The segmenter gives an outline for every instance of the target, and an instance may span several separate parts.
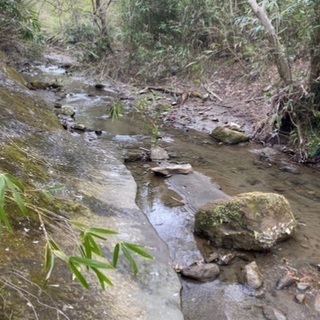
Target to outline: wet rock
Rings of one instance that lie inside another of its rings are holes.
[[[125,162],[131,162],[140,161],[145,158],[145,153],[141,151],[137,150],[130,150],[125,153],[123,158]]]
[[[296,281],[290,274],[286,274],[286,275],[279,279],[276,285],[276,289],[279,290],[281,290],[294,284]]]
[[[97,89],[101,89],[105,88],[105,85],[100,83],[96,83],[98,84],[95,84],[95,88]]]
[[[226,144],[231,144],[229,145],[237,144],[248,141],[249,140],[249,136],[241,132],[227,128],[222,126],[218,126],[211,132],[211,136],[215,139]]]
[[[191,165],[189,164],[180,164],[182,165],[176,164],[163,164],[162,166],[151,168],[151,171],[165,176],[170,176],[174,174],[188,174],[192,172],[193,170]]]
[[[162,148],[158,146],[153,146],[150,151],[150,157],[152,161],[165,160],[169,159],[169,156],[167,152]]]
[[[297,224],[288,202],[282,195],[270,193],[253,192],[249,193],[240,194],[229,199],[220,199],[206,205],[199,209],[195,216],[195,232],[207,238],[218,246],[229,248],[252,250],[268,250],[275,244],[289,237],[295,228]]]
[[[71,126],[72,128],[73,129],[81,131],[86,131],[86,126],[83,124],[77,123],[75,123]]]
[[[287,320],[287,318],[281,311],[269,306],[264,306],[263,309],[263,316],[264,316],[266,320]]]
[[[251,288],[255,289],[259,289],[263,284],[262,275],[255,261],[252,262],[246,265],[244,270],[245,272],[245,276],[246,282]]]
[[[211,253],[207,259],[205,259],[206,263],[215,262],[219,260],[219,254],[216,252],[212,253]]]
[[[207,263],[209,264],[204,264],[198,265],[196,264],[182,269],[181,272],[185,277],[187,277],[200,281],[211,281],[217,278],[220,272],[219,268],[216,264],[212,263]]]
[[[295,297],[295,299],[298,303],[303,304],[305,299],[305,294],[296,294]]]
[[[69,117],[73,117],[75,114],[75,110],[72,106],[68,105],[62,105],[64,106],[60,106],[62,107],[60,108],[55,109],[55,113],[58,115],[64,115]]]
[[[297,167],[289,166],[283,166],[279,168],[279,170],[285,172],[293,174],[300,174],[299,169]]]
[[[223,265],[229,265],[233,260],[236,256],[236,254],[234,253],[230,253],[225,255],[220,255],[219,257],[218,264]]]

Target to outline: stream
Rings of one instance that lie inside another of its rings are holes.
[[[270,252],[263,253],[253,252],[244,252],[245,260],[235,257],[229,264],[219,266],[221,271],[218,279],[210,282],[199,282],[179,276],[182,285],[181,296],[181,307],[185,320],[213,320],[217,319],[240,320],[281,320],[320,319],[319,293],[320,247],[320,178],[320,173],[310,168],[290,164],[286,156],[276,150],[249,143],[244,145],[230,146],[221,145],[211,139],[207,132],[200,132],[177,123],[164,125],[161,129],[162,138],[158,143],[168,151],[171,161],[178,163],[190,163],[195,171],[187,178],[174,176],[166,179],[152,174],[149,169],[152,164],[148,161],[125,162],[126,166],[131,173],[138,187],[136,198],[136,204],[147,217],[160,237],[167,245],[172,268],[186,267],[214,253],[224,256],[235,252],[214,247],[207,241],[198,237],[193,234],[193,217],[196,210],[203,204],[209,201],[211,196],[210,190],[220,188],[222,192],[231,196],[249,191],[275,192],[283,194],[288,200],[299,223],[298,229],[292,238],[275,246]],[[75,121],[93,130],[69,132],[77,139],[89,141],[95,149],[114,154],[118,159],[123,159],[126,152],[151,147],[151,140],[145,125],[139,117],[133,117],[130,113],[133,102],[133,95],[129,86],[106,82],[103,89],[96,89],[94,80],[85,78],[76,72],[72,75],[63,68],[64,61],[55,57],[50,57],[53,63],[39,66],[26,72],[27,79],[62,83],[64,90],[60,92],[37,90],[37,94],[53,105],[57,102],[63,105],[67,104],[73,106],[76,111]],[[243,267],[252,261],[256,261],[263,275],[264,287],[259,293],[240,282]],[[303,292],[294,285],[282,290],[275,290],[277,281],[288,272],[292,272],[297,277],[302,278],[311,285]],[[120,98],[126,108],[118,121],[113,121],[107,116],[116,98]],[[120,206],[126,193],[120,194],[127,186],[120,183],[120,188],[109,198]],[[295,300],[295,296],[300,293],[305,295],[302,304]],[[295,167],[295,170],[285,170],[289,167]],[[267,155],[267,162],[262,155]],[[116,174],[114,179],[119,179]]]

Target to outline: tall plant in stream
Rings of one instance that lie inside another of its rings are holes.
[[[51,191],[62,187],[58,186],[52,187],[41,190],[26,190],[19,180],[7,173],[0,173],[0,224],[1,232],[4,232],[3,227],[4,225],[9,233],[12,231],[9,214],[6,210],[7,204],[16,204],[19,210],[23,216],[28,216],[31,212],[37,216],[44,234],[46,240],[45,257],[45,262],[46,276],[45,281],[49,280],[55,265],[55,260],[60,259],[68,265],[73,275],[83,287],[89,288],[89,284],[85,276],[84,270],[92,271],[95,275],[102,289],[105,289],[106,285],[112,285],[111,279],[105,274],[104,270],[116,268],[118,263],[119,256],[121,251],[131,266],[134,273],[138,273],[138,266],[132,254],[134,253],[148,259],[153,259],[142,246],[126,242],[116,243],[109,263],[105,261],[103,252],[100,243],[102,241],[106,241],[108,237],[117,234],[117,232],[109,229],[92,227],[78,221],[73,221],[47,209],[35,205],[29,202],[29,197],[31,193],[44,192],[46,196],[50,196]],[[50,234],[48,230],[50,226],[58,224],[60,229],[69,234],[74,240],[74,249],[63,249]]]

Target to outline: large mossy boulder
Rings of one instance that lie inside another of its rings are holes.
[[[228,199],[217,200],[204,206],[196,213],[195,220],[195,232],[208,238],[215,245],[228,248],[251,250],[268,250],[278,242],[288,238],[294,230],[297,224],[287,200],[281,195],[271,193],[251,192],[237,195]]]
[[[250,137],[243,133],[226,127],[221,126],[217,126],[211,133],[211,136],[215,139],[226,144],[232,145],[235,144],[248,141]]]

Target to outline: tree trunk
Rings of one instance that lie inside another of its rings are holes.
[[[279,39],[274,28],[263,7],[257,4],[256,0],[248,0],[248,4],[249,4],[253,11],[259,19],[261,23],[265,28],[268,34],[269,41],[273,49],[273,54],[278,71],[281,78],[287,85],[292,83],[292,75],[289,63],[286,56],[284,48],[281,44]]]
[[[315,3],[314,14],[314,22],[311,24],[314,26],[313,30],[310,53],[311,55],[310,71],[309,78],[309,87],[310,91],[313,95],[313,104],[320,109],[320,4]]]

